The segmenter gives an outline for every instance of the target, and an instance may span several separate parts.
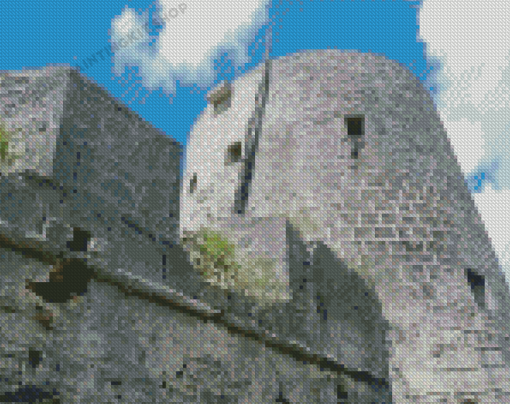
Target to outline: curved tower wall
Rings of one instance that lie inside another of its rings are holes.
[[[510,391],[509,371],[508,288],[493,249],[431,98],[414,75],[401,65],[382,56],[333,50],[298,53],[272,61],[269,72],[269,87],[255,149],[249,148],[255,134],[257,101],[263,93],[265,66],[260,66],[232,84],[230,104],[212,102],[194,126],[188,147],[188,160],[181,200],[181,230],[196,231],[201,226],[221,218],[266,217],[287,217],[307,242],[322,241],[340,259],[374,288],[381,302],[384,316],[391,325],[388,335],[392,348],[389,369],[394,399],[398,402],[472,396],[482,401],[502,399],[498,394]],[[240,194],[247,199],[240,204]]]

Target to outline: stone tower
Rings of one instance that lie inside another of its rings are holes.
[[[318,328],[320,333],[355,327],[344,315],[340,297],[350,289],[346,273],[357,274],[375,294],[382,308],[382,316],[388,323],[386,334],[391,350],[386,364],[394,402],[505,402],[510,399],[509,304],[508,288],[493,249],[431,98],[416,77],[400,64],[378,55],[332,50],[299,53],[269,61],[232,83],[224,82],[210,92],[208,106],[194,126],[187,148],[187,166],[183,181],[180,216],[181,236],[196,234],[202,229],[215,228],[228,238],[238,225],[257,218],[286,218],[307,244],[315,265],[327,268],[328,282],[314,289],[322,294],[329,313],[328,328]],[[325,251],[336,257],[326,264]]]

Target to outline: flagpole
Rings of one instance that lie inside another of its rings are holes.
[[[242,173],[242,179],[241,184],[236,193],[233,212],[238,215],[240,214],[244,215],[246,212],[247,201],[253,173],[255,166],[255,156],[258,146],[258,140],[262,125],[263,115],[269,90],[269,80],[271,64],[270,58],[272,35],[272,28],[271,25],[266,33],[266,44],[264,56],[264,68],[262,72],[261,82],[255,96],[255,107],[254,116],[250,120],[246,136],[245,154],[243,158],[244,162],[244,167]]]
[[[264,58],[267,66],[268,59],[269,60],[270,59],[270,55],[272,48],[272,24],[270,23],[269,27],[266,33],[266,37],[265,54]]]

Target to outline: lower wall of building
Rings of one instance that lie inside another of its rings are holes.
[[[48,303],[25,288],[26,281],[45,281],[48,275],[48,267],[36,260],[24,258],[22,254],[3,249],[0,253],[0,273],[2,278],[0,297],[0,402],[16,401],[15,392],[35,395],[44,392],[61,403],[152,402],[243,402],[247,403],[262,402],[326,403],[331,402],[390,402],[387,392],[382,392],[334,372],[296,360],[249,338],[231,333],[224,327],[154,303],[136,296],[127,295],[109,283],[90,281],[86,293],[65,303]]]

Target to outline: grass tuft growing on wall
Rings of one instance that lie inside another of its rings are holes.
[[[7,154],[8,148],[8,136],[7,132],[1,123],[0,124],[0,159],[5,160]]]
[[[183,244],[190,253],[190,257],[192,258],[194,267],[199,270],[202,276],[208,281],[219,284],[224,287],[233,286],[237,279],[237,275],[240,268],[239,264],[235,262],[234,258],[235,254],[235,247],[219,234],[208,229],[202,229],[194,235],[189,235],[183,240]]]
[[[208,228],[201,228],[197,233],[185,233],[182,242],[184,249],[189,252],[190,260],[195,268],[201,275],[206,282],[226,290],[229,289],[254,298],[262,304],[270,304],[277,300],[287,299],[285,282],[275,280],[275,261],[267,257],[249,257],[242,253],[237,254],[235,245],[228,241],[226,236]]]
[[[11,138],[11,133],[6,127],[0,120],[0,161],[3,162],[7,161],[9,165],[13,163],[13,160],[18,159],[20,156],[9,155],[9,142]]]

